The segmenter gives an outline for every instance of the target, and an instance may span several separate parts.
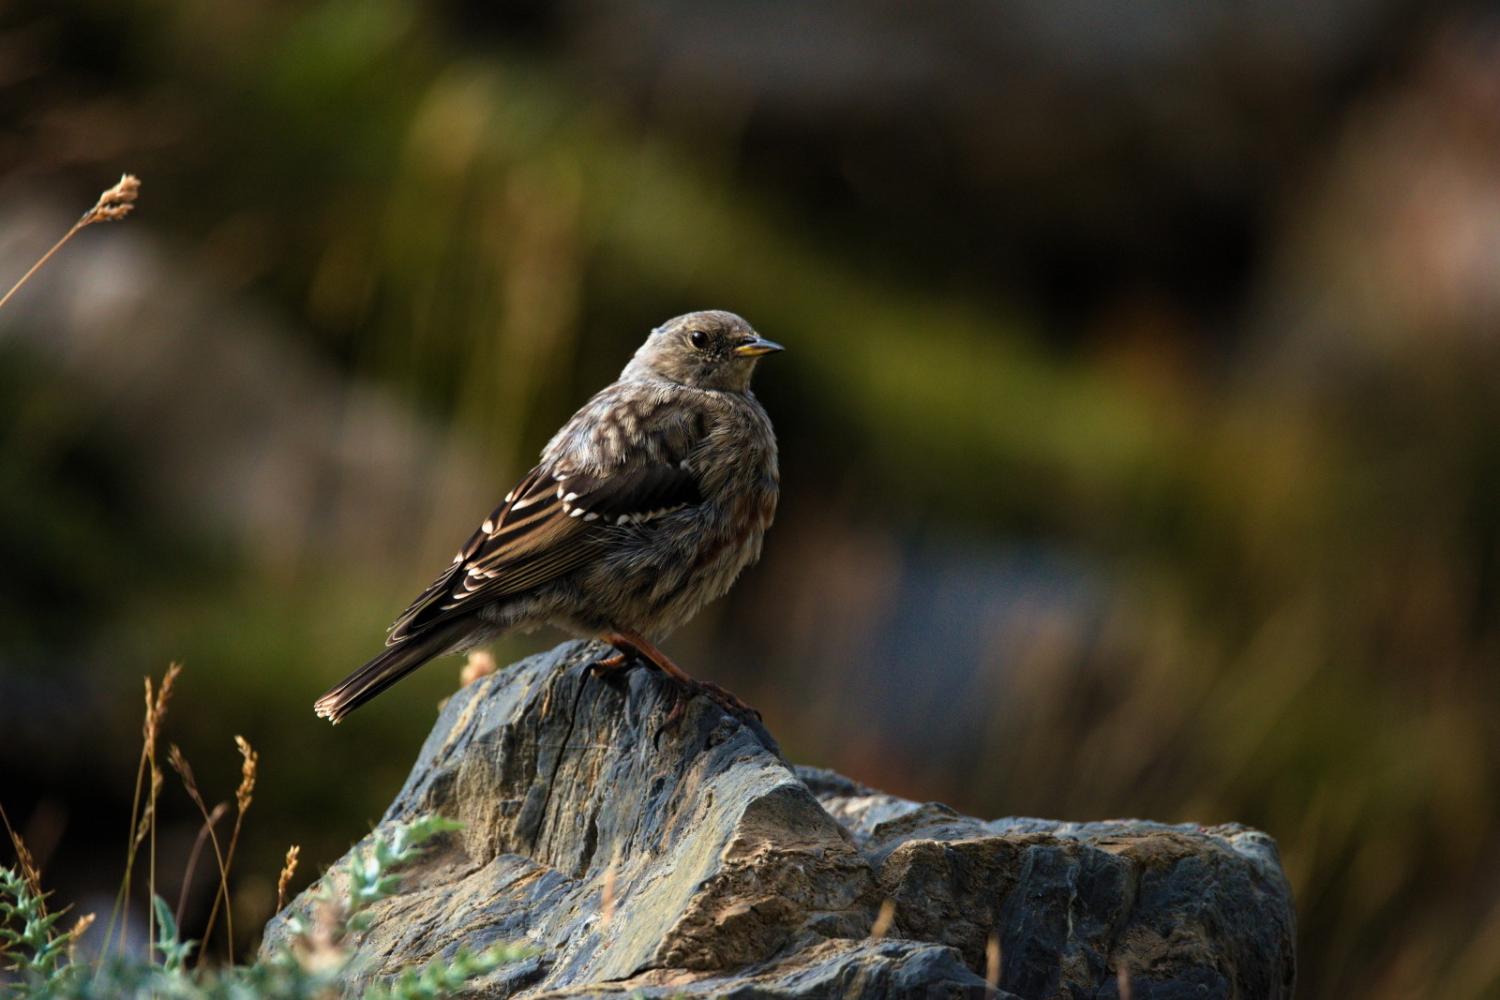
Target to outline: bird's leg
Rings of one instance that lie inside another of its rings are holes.
[[[617,655],[623,658],[628,651],[637,655],[687,687],[697,689],[698,683],[672,661],[670,657],[635,631],[619,630],[607,633],[603,639],[617,650]]]
[[[667,657],[648,642],[634,633],[608,632],[600,637],[616,650],[612,655],[596,661],[589,669],[597,676],[617,671],[627,666],[632,655],[638,656],[643,660],[654,665],[675,677],[682,678],[691,688],[695,689],[690,678]],[[685,699],[678,697],[663,726],[663,731],[675,728],[685,711]],[[660,659],[652,656],[653,651]]]
[[[620,651],[627,649],[637,654],[675,680],[690,692],[706,694],[730,713],[750,715],[759,720],[761,713],[715,683],[696,680],[679,667],[668,655],[638,633],[630,630],[618,630],[607,633],[604,640]],[[668,723],[675,723],[683,712],[680,704],[669,716]]]

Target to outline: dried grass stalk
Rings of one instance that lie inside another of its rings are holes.
[[[42,889],[40,872],[35,862],[34,857],[18,832],[11,823],[3,807],[0,805],[0,819],[4,825],[13,847],[21,873],[40,905],[42,915],[46,916],[45,895]]]
[[[80,218],[0,299],[0,307],[4,306],[19,289],[78,232],[95,223],[120,221],[132,211],[140,189],[140,181],[134,175],[124,174],[116,184],[102,193],[95,205],[83,214]]]
[[[204,951],[214,928],[221,905],[225,914],[228,958],[231,966],[234,962],[232,912],[228,876],[232,865],[245,814],[252,803],[258,771],[258,754],[244,737],[237,735],[233,739],[242,758],[241,781],[236,793],[236,817],[229,844],[223,860],[220,891],[216,898],[203,935]]]
[[[218,803],[212,811],[208,810],[196,783],[192,768],[178,746],[174,744],[169,747],[168,759],[172,767],[178,774],[190,798],[198,809],[203,820],[188,859],[176,911],[177,923],[181,926],[187,896],[203,845],[206,840],[212,843],[222,887],[227,876],[225,861],[216,833],[217,824],[227,810],[227,803]]]
[[[157,821],[157,806],[164,781],[162,772],[157,763],[157,743],[176,679],[181,670],[180,664],[172,663],[164,675],[153,706],[151,699],[150,678],[146,678],[146,716],[143,735],[150,776],[150,787],[141,825],[149,829],[148,880],[148,941],[155,941],[155,906],[149,904],[156,899]],[[106,203],[102,195],[93,212]],[[139,847],[141,837],[138,833],[136,842]]]
[[[120,926],[119,943],[123,946],[125,929],[121,920],[130,892],[135,860],[142,842],[149,835],[152,841],[150,887],[154,893],[155,833],[155,812],[162,782],[161,773],[156,761],[157,740],[181,666],[173,662],[164,673],[159,690],[154,689],[150,677],[144,678],[145,708],[142,730],[143,742],[133,794],[126,863],[121,885],[116,897],[100,954],[101,960],[107,955],[116,926]],[[148,926],[154,938],[154,908],[148,906]],[[143,809],[142,790],[147,789],[146,801]]]

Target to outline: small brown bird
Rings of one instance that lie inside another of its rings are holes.
[[[550,624],[584,637],[601,637],[618,651],[598,666],[609,669],[624,666],[627,654],[636,653],[694,691],[703,690],[731,709],[749,709],[718,686],[694,681],[653,644],[729,589],[738,574],[757,559],[780,493],[777,448],[770,420],[749,388],[758,358],[781,349],[732,312],[706,311],[679,316],[654,330],[614,382],[587,402],[546,445],[540,460],[474,533],[442,573],[391,626],[386,649],[318,699],[314,711],[335,723],[432,658],[483,644],[506,632]]]

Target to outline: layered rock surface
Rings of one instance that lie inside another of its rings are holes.
[[[984,995],[987,962],[999,961],[999,998],[1116,998],[1123,987],[1134,1000],[1291,997],[1294,977],[1294,920],[1288,887],[1271,837],[1238,825],[1205,828],[1132,821],[1075,824],[1033,819],[976,820],[944,807],[887,796],[832,773],[789,766],[764,728],[730,717],[706,697],[693,698],[678,726],[663,728],[678,692],[670,682],[646,668],[595,678],[588,666],[607,651],[597,644],[569,643],[469,685],[447,703],[383,825],[435,812],[465,824],[405,872],[405,892],[378,905],[375,923],[360,942],[356,990],[371,979],[458,949],[508,941],[527,941],[537,953],[482,980],[476,997],[963,997]],[[266,929],[268,942],[280,935],[279,919]]]

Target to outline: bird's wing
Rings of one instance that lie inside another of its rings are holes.
[[[558,578],[594,558],[609,539],[611,528],[639,523],[702,501],[698,479],[689,464],[682,435],[644,435],[638,444],[627,446],[616,464],[600,471],[577,471],[564,459],[534,467],[467,541],[454,560],[391,626],[387,644],[395,644],[439,621],[464,613],[492,600],[512,596]]]

